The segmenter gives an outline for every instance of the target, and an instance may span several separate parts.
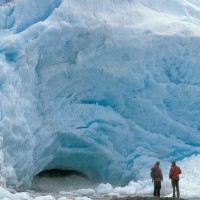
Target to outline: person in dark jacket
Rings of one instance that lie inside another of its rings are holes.
[[[176,188],[177,198],[181,197],[180,196],[179,185],[179,179],[180,179],[179,175],[182,173],[180,167],[176,166],[176,162],[174,161],[172,161],[171,164],[170,172],[169,173],[169,177],[171,180],[171,182],[173,190],[173,196],[175,199],[175,190]]]
[[[163,182],[163,177],[161,168],[160,167],[160,163],[161,162],[157,161],[154,166],[154,167],[151,168],[151,174],[152,180],[154,183],[154,189],[153,196],[157,196],[160,197],[161,183],[162,180]]]

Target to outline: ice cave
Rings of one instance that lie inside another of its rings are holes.
[[[164,171],[168,170],[167,166],[170,161],[175,160],[180,161],[200,153],[200,44],[200,2],[196,0],[108,0],[104,1],[92,0],[0,0],[0,167],[1,180],[8,186],[21,190],[30,188],[33,180],[38,174],[49,171],[49,177],[54,172],[60,174],[64,170],[68,173],[83,176],[92,181],[102,183],[108,183],[118,186],[123,186],[132,181],[149,179],[149,169],[155,161],[160,160],[163,164]]]

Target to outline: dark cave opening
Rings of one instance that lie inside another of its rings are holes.
[[[48,170],[46,170],[42,171],[34,177],[32,182],[31,189],[40,192],[53,192],[68,191],[72,191],[80,189],[84,189],[93,188],[97,186],[97,182],[94,181],[89,179],[84,173],[74,170],[53,169],[52,169]]]
[[[78,171],[73,170],[69,170],[55,169],[51,169],[49,170],[45,170],[41,172],[36,176],[40,177],[44,177],[55,178],[59,178],[71,176],[77,176],[85,178],[86,178],[88,177],[84,174]]]

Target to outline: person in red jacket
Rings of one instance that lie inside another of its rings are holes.
[[[180,196],[179,185],[179,179],[180,179],[179,175],[182,173],[180,167],[176,166],[176,162],[174,161],[172,161],[171,164],[170,172],[169,173],[169,177],[171,180],[171,182],[173,190],[173,196],[175,199],[175,190],[176,188],[177,198],[181,197]]]
[[[161,183],[162,180],[163,182],[163,177],[161,168],[160,167],[160,163],[161,162],[157,161],[154,166],[155,167],[151,168],[151,174],[152,180],[154,183],[154,189],[153,196],[157,196],[160,197]]]

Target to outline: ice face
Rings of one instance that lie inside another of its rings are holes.
[[[47,0],[41,1],[21,0],[12,2],[0,1],[0,64],[1,68],[0,79],[0,96],[1,110],[0,114],[1,158],[1,173],[8,185],[13,185],[17,187],[29,187],[33,177],[41,171],[51,169],[61,169],[72,170],[82,173],[92,180],[119,184],[123,184],[133,179],[137,180],[149,176],[148,168],[158,159],[168,161],[174,159],[178,160],[191,155],[199,153],[200,137],[200,71],[198,65],[200,61],[198,54],[200,45],[199,10],[199,1],[183,2],[179,0],[164,2],[159,0],[123,1],[101,1]]]

